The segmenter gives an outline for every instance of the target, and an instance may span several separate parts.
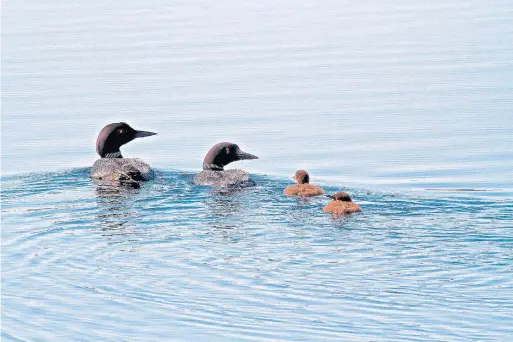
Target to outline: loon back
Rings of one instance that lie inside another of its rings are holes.
[[[227,187],[231,188],[238,187],[238,188],[255,186],[257,184],[252,180],[250,179],[249,174],[245,171],[238,169],[229,169],[231,170],[217,171],[207,170],[199,172],[194,179],[194,183],[197,185],[201,185],[217,187]]]
[[[118,158],[114,159],[108,158],[103,158],[95,161],[90,172],[90,177],[94,179],[112,181],[146,181],[154,178],[154,173],[151,169],[150,166],[140,159],[136,158]]]

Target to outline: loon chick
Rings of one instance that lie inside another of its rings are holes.
[[[324,212],[328,212],[337,215],[342,215],[357,212],[361,212],[362,210],[358,205],[353,202],[349,194],[345,192],[341,191],[331,195],[326,195],[333,199],[333,200],[326,205],[323,209]]]
[[[292,178],[296,180],[298,184],[292,185],[285,188],[284,193],[285,195],[294,196],[298,196],[309,197],[318,196],[324,194],[324,190],[316,185],[309,184],[309,175],[307,171],[303,170],[298,170]]]
[[[213,146],[206,155],[203,161],[203,170],[196,175],[193,182],[198,185],[204,185],[216,187],[244,187],[255,186],[256,184],[253,180],[249,178],[249,174],[245,171],[237,169],[224,170],[224,166],[234,161],[243,160],[258,159],[257,156],[244,152],[236,144],[227,142],[222,142]]]
[[[99,134],[96,143],[96,152],[100,155],[101,159],[96,160],[90,172],[90,177],[99,180],[125,182],[130,183],[149,180],[153,178],[153,172],[148,164],[140,159],[134,158],[123,158],[120,151],[121,146],[135,139],[155,135],[156,133],[145,131],[137,131],[124,122],[119,123],[112,123],[104,127]]]

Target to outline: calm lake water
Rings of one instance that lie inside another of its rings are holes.
[[[9,0],[2,2],[1,239],[2,293],[1,340],[36,340],[366,340],[513,340],[513,93],[513,7],[510,1],[434,1],[423,4],[397,0],[389,2],[238,1],[63,1]],[[122,147],[125,156],[141,157],[156,168],[156,179],[137,190],[98,188],[88,177],[88,169],[96,158],[94,142],[104,124],[124,120],[136,128],[160,133]],[[252,173],[259,186],[231,193],[194,186],[190,181],[210,146],[219,141],[232,141],[261,159],[233,164]],[[287,177],[300,167],[310,171],[311,179],[329,191],[347,190],[365,212],[345,218],[334,218],[320,211],[327,199],[298,200],[282,196],[282,189],[293,182]]]

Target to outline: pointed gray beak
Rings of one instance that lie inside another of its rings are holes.
[[[240,150],[238,150],[236,155],[237,155],[238,160],[244,160],[259,159],[258,157],[249,153],[244,152]]]
[[[139,138],[151,136],[156,135],[157,133],[146,131],[136,131],[136,133],[135,138]]]

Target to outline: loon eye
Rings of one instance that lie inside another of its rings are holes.
[[[125,129],[119,129],[118,133],[119,131],[119,134],[123,134],[127,132],[126,131]]]
[[[228,147],[226,147],[226,153],[229,154],[230,154],[230,148]]]

